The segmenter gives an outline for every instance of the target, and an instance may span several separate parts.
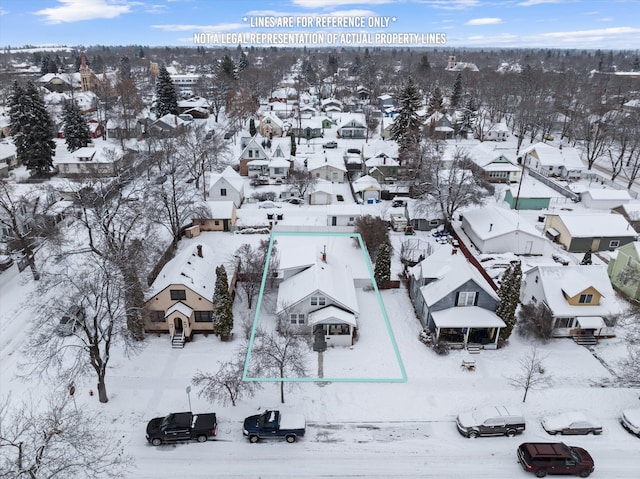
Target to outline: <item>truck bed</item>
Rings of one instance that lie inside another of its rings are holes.
[[[305,429],[306,423],[304,416],[302,414],[290,413],[281,413],[280,422],[280,429],[288,429],[286,430],[295,429]]]

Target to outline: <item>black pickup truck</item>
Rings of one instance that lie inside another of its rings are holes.
[[[296,441],[298,437],[303,437],[305,433],[306,423],[304,416],[300,414],[290,413],[282,413],[276,410],[266,410],[261,414],[247,417],[244,421],[243,435],[248,437],[250,442],[255,443],[260,439],[279,438],[284,438],[288,443],[292,443]]]
[[[187,441],[195,438],[199,442],[204,442],[216,435],[217,421],[215,413],[199,414],[193,414],[190,412],[181,412],[177,413],[171,413],[164,417],[160,417],[150,420],[147,426],[146,435],[147,440],[154,446],[158,446],[164,443],[178,441]]]

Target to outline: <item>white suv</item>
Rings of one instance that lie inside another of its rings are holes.
[[[623,410],[620,419],[622,426],[629,431],[639,437],[640,437],[640,407],[635,409],[631,409]]]

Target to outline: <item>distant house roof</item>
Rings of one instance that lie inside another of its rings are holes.
[[[368,190],[373,190],[380,191],[381,187],[379,183],[376,179],[368,175],[366,175],[359,178],[353,182],[354,191],[358,192],[362,192]]]
[[[221,259],[216,257],[213,250],[206,245],[200,245],[202,249],[202,257],[197,255],[198,247],[196,246],[183,250],[174,258],[165,265],[151,287],[146,297],[151,298],[163,290],[168,286],[174,284],[186,286],[201,296],[208,299],[213,297],[215,282],[215,269]]]
[[[486,170],[494,166],[502,171],[520,171],[521,167],[517,166],[516,161],[510,150],[499,149],[495,143],[483,142],[470,149],[469,153],[470,157],[477,165]]]
[[[233,201],[207,201],[206,203],[210,211],[211,216],[209,217],[212,219],[229,219],[233,218],[233,212],[235,205]]]
[[[557,148],[544,143],[540,142],[521,150],[522,155],[530,154],[534,155],[539,160],[541,165],[546,166],[559,167],[564,166],[569,169],[584,169],[584,165],[580,158],[579,152],[574,148],[567,147]]]
[[[621,203],[631,201],[632,197],[627,190],[620,190],[601,188],[596,189],[589,189],[581,193],[581,196],[586,195],[590,196],[594,200],[620,200]]]
[[[214,174],[210,175],[209,184],[211,185],[209,189],[213,188],[222,178],[233,187],[237,191],[241,193],[244,191],[244,180],[231,166],[227,166],[223,172],[219,174]]]
[[[542,237],[541,233],[517,211],[493,206],[489,206],[463,212],[463,216],[477,237],[482,240],[486,240],[507,234],[515,231],[524,232],[537,237]]]

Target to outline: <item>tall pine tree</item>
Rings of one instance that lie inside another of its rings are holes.
[[[249,133],[251,137],[255,136],[257,132],[255,124],[255,120],[252,118],[251,117],[249,124]]]
[[[441,112],[443,108],[443,96],[441,91],[439,87],[435,87],[431,95],[427,109],[427,113],[430,115],[436,112]]]
[[[80,109],[75,101],[72,100],[65,103],[63,113],[64,128],[63,128],[67,150],[71,152],[86,146],[91,141],[91,137],[89,129]]]
[[[462,97],[462,73],[458,72],[455,82],[454,82],[452,94],[450,99],[450,103],[451,107],[457,107],[459,104]]]
[[[374,279],[379,286],[381,283],[390,281],[391,277],[391,262],[392,248],[388,238],[379,246],[374,269]]]
[[[53,166],[53,157],[55,153],[55,143],[53,139],[53,123],[42,99],[34,83],[30,81],[23,89],[15,82],[9,99],[10,131],[13,137],[18,161],[25,165],[32,174],[49,174]]]
[[[519,303],[522,276],[521,263],[519,262],[509,268],[503,275],[498,294],[500,302],[496,311],[496,315],[502,319],[505,323],[506,327],[500,330],[499,340],[502,344],[508,339],[516,323],[516,317],[515,313]]]
[[[214,310],[213,315],[213,323],[214,331],[221,339],[225,341],[229,339],[234,325],[233,316],[231,295],[229,294],[228,277],[225,269],[222,265],[216,268],[216,280],[215,289],[213,297]]]
[[[290,151],[290,155],[295,157],[297,149],[295,141],[295,135],[293,132],[290,134],[291,142]]]
[[[158,76],[156,80],[156,103],[155,107],[156,113],[159,118],[168,114],[178,115],[177,96],[177,91],[169,73],[164,65],[161,65]]]
[[[391,128],[391,136],[398,144],[401,149],[408,148],[416,144],[420,141],[420,120],[417,113],[421,106],[420,94],[418,88],[410,76],[407,82],[398,97],[399,113],[394,122]]]

